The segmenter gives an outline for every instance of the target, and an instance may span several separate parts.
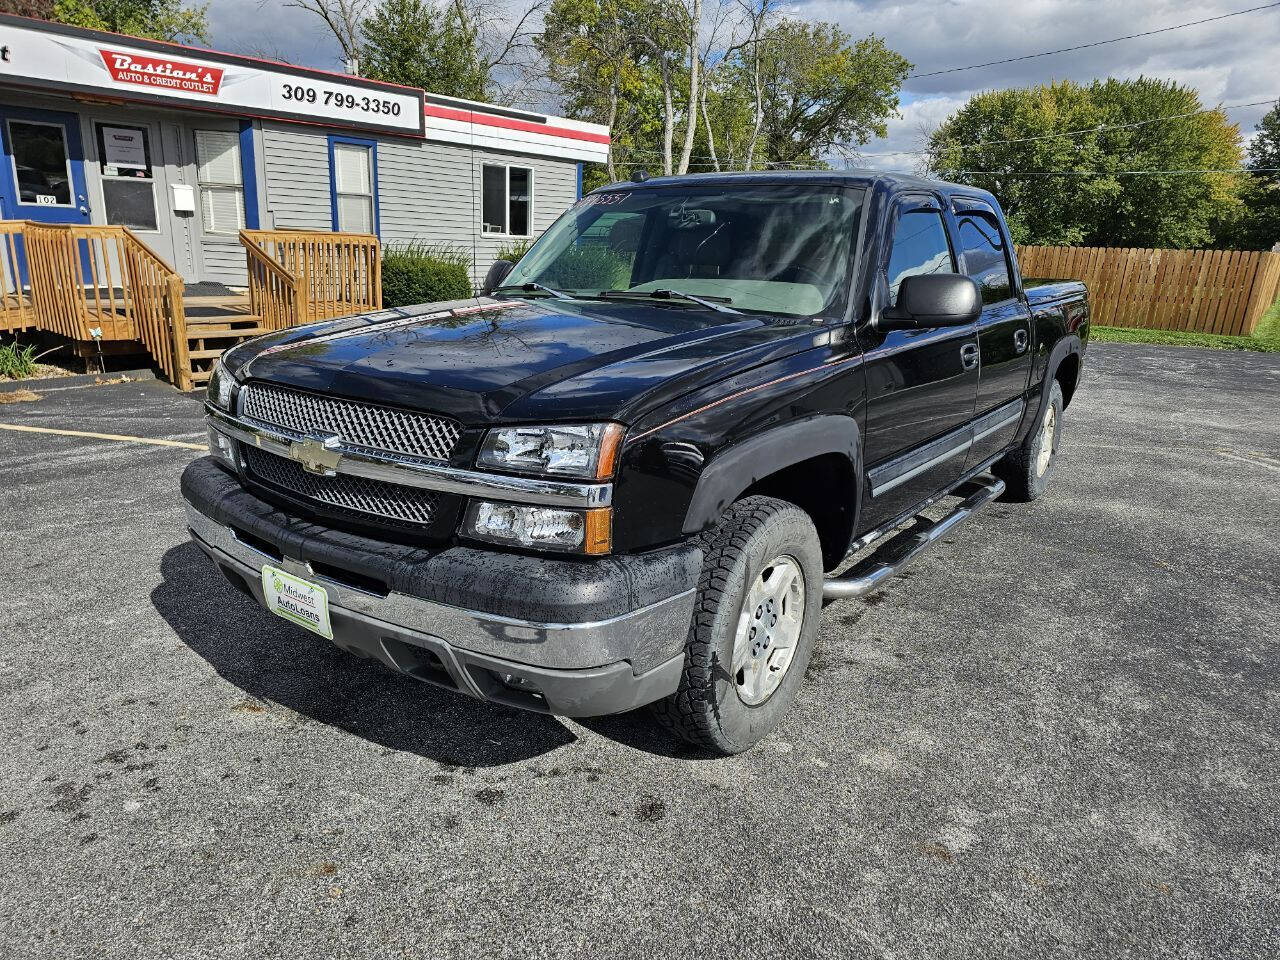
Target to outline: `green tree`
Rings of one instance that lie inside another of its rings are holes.
[[[885,132],[885,123],[898,107],[898,91],[911,65],[874,36],[855,42],[835,25],[776,18],[776,0],[741,0],[735,8],[722,4],[713,17],[704,16],[700,0],[554,0],[536,45],[571,117],[609,124],[614,140],[606,172],[588,175],[587,183],[624,176],[639,168],[678,174],[691,169],[754,169],[773,163],[818,163],[831,152],[848,151]]]
[[[56,0],[53,6],[53,19],[70,25],[174,42],[208,42],[207,4],[191,7],[183,6],[183,0]]]
[[[460,3],[454,2],[442,8],[430,0],[386,0],[362,26],[363,44],[360,60],[364,74],[372,78],[421,88],[436,94],[479,100],[487,98],[489,84],[489,67],[480,53],[478,32]]]
[[[1232,221],[1240,205],[1241,175],[1215,172],[1165,173],[1161,171],[1231,171],[1241,166],[1240,132],[1220,109],[1205,109],[1194,90],[1173,82],[1141,77],[1135,80],[1106,80],[1084,85],[1067,82],[977,95],[933,133],[929,142],[931,168],[943,177],[989,189],[1001,199],[1016,241],[1034,244],[1192,248],[1211,244],[1222,223]]]
[[[535,48],[542,59],[548,76],[560,93],[568,116],[610,126],[612,145],[604,171],[589,170],[584,186],[591,187],[625,176],[632,167],[657,168],[663,128],[663,97],[659,67],[651,45],[639,38],[654,8],[650,0],[554,0],[545,18],[543,32],[534,39]]]
[[[912,65],[873,35],[852,43],[849,35],[833,24],[784,19],[766,33],[761,44],[763,83],[763,131],[768,159],[774,162],[814,161],[831,152],[852,152],[874,136],[887,136],[886,120],[896,112],[899,103],[898,92]]]
[[[1242,209],[1238,218],[1223,229],[1220,242],[1223,246],[1251,250],[1269,250],[1280,241],[1280,101],[1261,118],[1249,147],[1247,165],[1251,171],[1242,194]]]

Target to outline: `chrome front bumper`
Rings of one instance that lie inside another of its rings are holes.
[[[260,575],[263,564],[272,564],[323,586],[328,593],[335,645],[352,652],[377,659],[403,673],[471,696],[533,710],[569,716],[588,716],[623,712],[675,692],[683,666],[683,648],[692,615],[695,591],[691,589],[612,619],[582,623],[537,623],[465,609],[395,592],[373,593],[317,572],[309,562],[263,552],[188,503],[187,512],[191,537],[236,586],[262,604]]]

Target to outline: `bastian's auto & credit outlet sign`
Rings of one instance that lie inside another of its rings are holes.
[[[138,39],[104,44],[99,36],[58,24],[0,15],[0,75],[19,85],[27,78],[33,85],[148,102],[167,102],[244,116],[257,116],[420,137],[425,135],[424,94],[418,90],[335,74]]]

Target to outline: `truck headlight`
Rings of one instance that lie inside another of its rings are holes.
[[[609,553],[611,548],[611,510],[607,508],[582,511],[482,501],[476,501],[469,507],[464,527],[465,534],[475,539],[506,546],[600,555]]]
[[[207,387],[207,399],[209,403],[221,410],[230,411],[233,390],[235,383],[234,377],[219,358],[215,363]]]
[[[606,479],[613,474],[624,428],[616,423],[504,427],[489,430],[483,442],[476,461],[479,467],[511,472],[575,477],[585,479]]]

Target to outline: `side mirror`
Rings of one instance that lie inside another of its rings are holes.
[[[481,290],[481,295],[488,296],[496,288],[500,286],[514,268],[515,264],[509,260],[499,259],[494,262],[487,271]]]
[[[967,325],[977,319],[982,310],[982,298],[978,283],[968,276],[949,273],[915,275],[904,278],[900,285],[896,305],[882,312],[877,326],[881,329],[921,329]]]

